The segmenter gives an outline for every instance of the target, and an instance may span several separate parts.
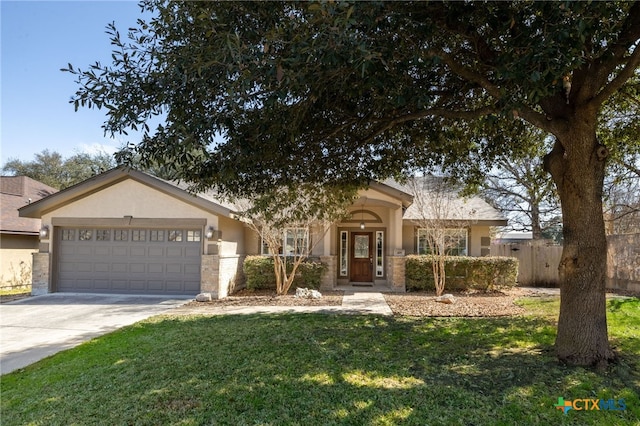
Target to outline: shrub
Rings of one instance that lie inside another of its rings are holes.
[[[246,285],[247,289],[276,289],[273,258],[269,256],[247,256],[243,264],[243,269],[246,279]],[[296,272],[292,287],[304,287],[312,289],[319,289],[322,275],[327,267],[324,263],[313,259],[307,259],[301,263]],[[293,263],[293,260],[287,262],[289,274]]]
[[[473,289],[485,291],[496,287],[515,286],[517,281],[518,265],[518,259],[509,257],[481,257],[449,256],[445,258],[446,290],[464,290]],[[434,290],[434,282],[432,269],[433,257],[428,255],[420,256],[412,255],[406,257],[406,267],[405,274],[407,290]]]

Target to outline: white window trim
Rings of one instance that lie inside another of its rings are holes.
[[[384,231],[375,231],[375,249],[376,267],[376,271],[375,275],[379,278],[384,276],[384,249],[385,245],[384,238]],[[381,247],[378,247],[378,240],[380,237]],[[377,250],[380,249],[380,252]]]
[[[304,240],[305,246],[302,251],[294,255],[298,256],[302,254],[306,256],[310,255],[309,250],[310,245],[309,236],[309,229],[301,227],[292,227],[284,229],[281,238],[281,247],[283,252],[277,254],[280,256],[293,256],[294,254],[284,254],[287,238],[287,234],[290,232],[304,231]],[[263,237],[261,234],[261,254],[267,256],[272,256],[273,254],[269,252],[269,247],[265,242]]]
[[[469,256],[469,228],[447,228],[444,232],[451,233],[456,233],[460,232],[460,233],[464,232],[465,240],[465,254],[460,256]],[[427,230],[424,228],[418,228],[417,233],[417,242],[416,244],[417,254],[423,253],[422,252],[420,243],[421,239],[421,234]]]

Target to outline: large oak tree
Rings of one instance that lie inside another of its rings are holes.
[[[216,186],[222,190],[242,195],[267,192],[270,188],[306,181],[334,184],[344,182],[360,184],[415,168],[432,166],[462,170],[471,176],[483,170],[497,154],[519,155],[522,147],[501,136],[504,129],[512,132],[525,121],[555,136],[555,146],[545,157],[545,166],[557,186],[562,205],[565,246],[561,264],[561,307],[556,345],[558,359],[577,365],[605,364],[616,357],[608,343],[605,306],[606,243],[602,211],[603,179],[608,152],[595,135],[602,104],[625,85],[640,64],[640,3],[634,2],[193,2],[149,1],[141,6],[154,17],[138,23],[125,40],[113,25],[107,28],[114,45],[113,64],[95,64],[86,69],[68,68],[79,77],[75,106],[107,107],[106,132],[121,132],[130,128],[143,129],[144,136],[135,149],[142,158],[169,164],[196,187]],[[159,116],[163,124],[152,129],[148,124]]]

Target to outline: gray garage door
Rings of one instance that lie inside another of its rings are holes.
[[[58,239],[56,278],[56,291],[68,292],[121,293],[152,294],[175,294],[186,295],[199,293],[200,287],[201,241],[201,230],[187,229],[127,229],[65,228],[57,230]]]

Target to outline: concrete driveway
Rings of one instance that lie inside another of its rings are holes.
[[[180,306],[194,298],[190,297],[173,297],[126,295],[101,295],[66,293],[54,293],[0,304],[0,373],[5,374],[28,365],[58,352],[75,346],[83,342],[125,326]]]

